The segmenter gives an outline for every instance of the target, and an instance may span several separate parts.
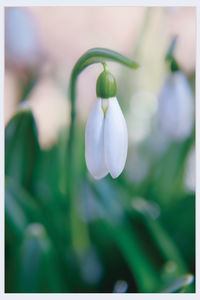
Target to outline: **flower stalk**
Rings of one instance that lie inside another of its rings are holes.
[[[172,40],[172,41],[167,52],[165,59],[168,63],[169,61],[169,66],[171,73],[172,73],[176,72],[180,70],[180,67],[176,60],[174,56],[174,52],[177,42],[177,36],[175,36]]]
[[[76,87],[79,74],[86,68],[91,65],[96,63],[100,63],[104,65],[104,70],[106,73],[106,65],[105,61],[112,61],[117,62],[126,66],[133,69],[138,69],[139,65],[125,56],[115,51],[103,48],[94,48],[89,50],[79,58],[72,71],[70,79],[69,91],[69,95],[71,104],[71,121],[70,125],[68,142],[67,165],[67,172],[66,176],[67,181],[66,186],[67,190],[67,194],[71,208],[71,224],[73,225],[75,218],[78,223],[78,218],[76,214],[75,199],[74,195],[75,191],[75,181],[76,179],[74,167],[74,154],[73,149],[74,151],[75,135],[75,123],[76,113],[75,109],[76,93]],[[84,229],[83,223],[79,226],[75,225],[77,226],[72,226],[72,231],[74,227],[75,227],[77,232],[77,228],[79,227],[80,231],[78,235],[72,232],[72,244],[76,247],[78,243],[78,239],[81,235],[81,233]]]

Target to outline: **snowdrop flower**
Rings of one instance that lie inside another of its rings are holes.
[[[194,106],[193,95],[190,86],[186,77],[183,72],[179,71],[177,72],[171,73],[164,83],[160,94],[159,101],[158,114],[159,124],[162,131],[169,137],[173,140],[181,141],[185,139],[190,136],[193,127],[194,119]]]
[[[39,35],[35,21],[32,15],[29,10],[21,7],[10,7],[6,9],[5,28],[5,34],[6,60],[11,63],[17,66],[24,66],[31,67],[40,62],[43,55],[43,51]]]
[[[96,90],[97,94],[97,98],[93,106],[86,125],[85,136],[85,153],[86,163],[89,171],[95,179],[100,179],[110,173],[113,178],[115,178],[119,176],[123,170],[125,165],[127,155],[128,143],[128,136],[126,122],[116,97],[116,82],[112,74],[105,68],[105,69],[100,75],[97,81],[97,85]]]

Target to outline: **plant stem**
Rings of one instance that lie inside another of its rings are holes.
[[[85,223],[82,222],[77,214],[75,193],[76,176],[75,171],[74,164],[75,166],[74,155],[75,133],[75,126],[76,110],[75,106],[76,98],[76,86],[78,77],[81,72],[87,67],[92,64],[97,63],[103,63],[105,66],[105,60],[109,60],[117,62],[122,64],[133,69],[137,69],[139,66],[137,63],[122,55],[117,52],[108,49],[100,48],[94,48],[89,50],[79,58],[72,71],[70,81],[69,89],[69,93],[71,105],[71,121],[69,131],[67,161],[67,167],[66,182],[67,194],[70,207],[70,219],[72,234],[72,244],[77,250],[77,245],[81,246],[80,243],[80,236],[85,237],[85,243],[81,243],[84,248],[84,244],[87,244],[89,240]]]

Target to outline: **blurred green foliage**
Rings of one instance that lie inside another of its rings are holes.
[[[122,175],[117,180],[113,180],[109,177],[100,181],[94,181],[87,177],[84,160],[84,133],[81,128],[77,128],[76,142],[76,175],[78,173],[75,204],[76,215],[71,215],[71,208],[66,195],[65,186],[66,174],[62,159],[66,152],[67,136],[66,132],[61,132],[58,142],[53,148],[47,151],[41,150],[38,142],[36,125],[31,110],[21,110],[11,119],[6,128],[6,161],[5,165],[6,177],[5,193],[6,197],[5,207],[6,225],[6,292],[112,292],[117,281],[123,279],[128,283],[128,292],[157,292],[166,290],[171,292],[181,290],[191,276],[186,274],[195,272],[194,265],[194,235],[195,199],[194,194],[188,194],[183,188],[183,166],[189,150],[194,140],[194,135],[182,143],[172,144],[168,150],[161,159],[153,161],[151,171],[143,183],[135,185]],[[184,291],[193,292],[194,286],[189,285]],[[76,243],[72,244],[72,233],[76,236]]]

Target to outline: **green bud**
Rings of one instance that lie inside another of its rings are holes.
[[[113,75],[106,69],[105,69],[99,76],[97,80],[96,89],[96,91],[97,97],[105,99],[108,98],[115,97],[116,95],[117,88],[116,81]]]

